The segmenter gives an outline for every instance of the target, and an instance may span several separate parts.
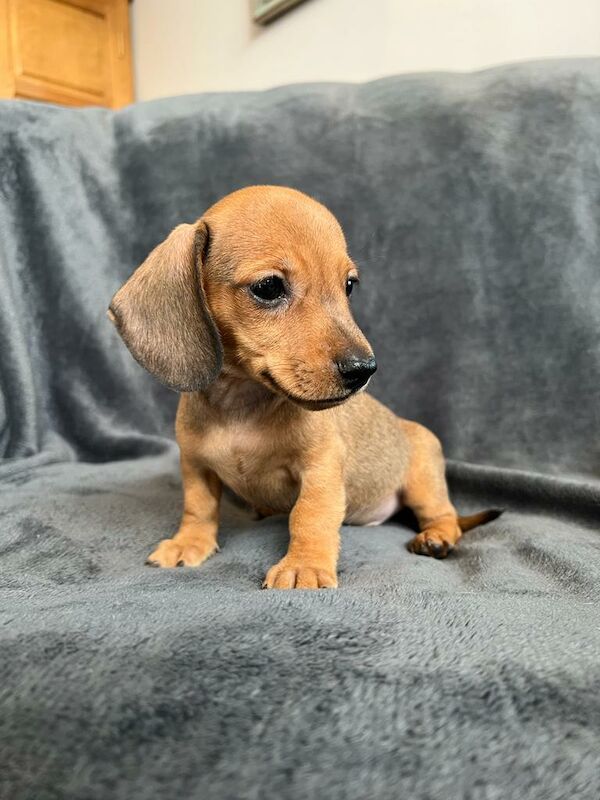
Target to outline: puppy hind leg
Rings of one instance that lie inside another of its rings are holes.
[[[449,499],[445,473],[445,464],[441,446],[437,438],[423,426],[402,420],[402,425],[410,443],[410,460],[403,490],[403,503],[412,510],[417,520],[420,532],[409,542],[408,549],[413,553],[444,559],[456,545],[461,536],[457,513]]]

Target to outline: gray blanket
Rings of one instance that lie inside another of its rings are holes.
[[[205,798],[367,800],[600,798],[600,404],[600,60],[515,65],[477,74],[394,77],[365,85],[309,85],[255,93],[190,96],[134,106],[117,113],[96,109],[70,110],[22,102],[0,103],[0,740],[1,800]],[[264,592],[258,587],[266,570],[286,549],[286,520],[256,521],[230,501],[223,512],[222,551],[199,570],[149,570],[143,563],[155,542],[177,529],[181,486],[172,431],[177,397],[138,368],[104,315],[109,299],[149,250],[179,222],[193,220],[221,195],[254,182],[292,185],[319,198],[340,218],[363,279],[353,305],[380,362],[372,392],[401,414],[430,426],[445,443],[453,498],[463,513],[496,504],[508,509],[500,519],[467,535],[458,551],[444,562],[410,555],[404,548],[411,534],[401,519],[374,529],[344,528],[339,591]]]

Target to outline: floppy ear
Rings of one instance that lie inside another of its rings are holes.
[[[164,242],[157,246],[112,299],[108,314],[134,357],[140,364],[170,388],[186,392],[203,390],[216,378],[222,366],[223,352],[219,334],[207,306],[202,284],[202,264],[208,245],[208,228],[201,219],[197,224],[182,224],[175,228]]]

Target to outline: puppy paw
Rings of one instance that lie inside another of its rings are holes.
[[[454,549],[455,542],[450,541],[447,533],[432,530],[426,531],[418,534],[408,543],[407,547],[410,552],[420,555],[428,556],[440,559],[446,558],[449,553]]]
[[[179,542],[174,539],[166,539],[161,541],[157,547],[148,557],[146,561],[147,566],[168,568],[184,566],[197,567],[219,549],[215,542],[206,543],[201,540],[196,540],[185,542]]]
[[[312,566],[283,558],[280,562],[272,567],[268,572],[262,586],[268,589],[306,589],[337,588],[337,577],[335,571],[326,567]]]

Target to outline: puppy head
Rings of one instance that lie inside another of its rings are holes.
[[[376,367],[370,346],[352,318],[348,299],[359,274],[348,256],[343,233],[335,218],[320,204],[297,191],[280,187],[251,187],[231,194],[212,207],[196,225],[179,225],[115,295],[110,310],[122,336],[136,359],[166,384],[181,391],[203,390],[215,379],[223,364],[308,409],[320,409],[336,405],[364,386]]]

